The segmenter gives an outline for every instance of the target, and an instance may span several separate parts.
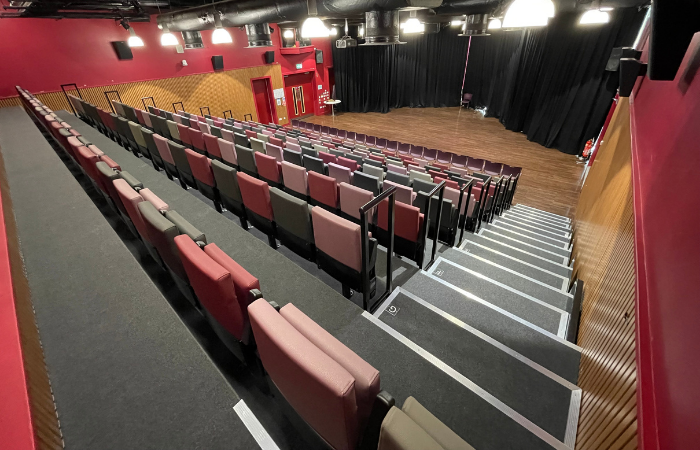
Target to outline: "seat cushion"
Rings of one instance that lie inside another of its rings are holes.
[[[144,200],[149,202],[159,211],[163,212],[168,210],[169,206],[149,189],[145,188],[146,189],[142,189],[138,192]]]
[[[352,450],[356,448],[358,439],[357,420],[357,407],[355,397],[355,380],[349,372],[305,337],[264,300],[260,299],[249,306],[248,310],[260,357],[269,376],[287,401],[312,428],[336,450]]]
[[[314,207],[312,210],[312,217],[316,247],[327,255],[339,262],[359,272],[362,270],[361,249],[361,240],[360,225],[353,223],[319,207]]]
[[[382,422],[377,450],[446,450],[408,416],[398,408],[392,407]]]
[[[474,448],[466,442],[425,408],[414,398],[409,396],[403,404],[402,411],[411,419],[424,430],[437,442],[446,450],[474,450]]]
[[[216,186],[211,167],[211,160],[206,156],[189,149],[185,149],[185,153],[191,170],[194,177],[201,182],[212,187]]]
[[[260,216],[272,221],[274,220],[274,217],[270,202],[269,187],[266,182],[252,177],[244,173],[239,172],[237,175],[238,183],[242,198],[246,207]]]
[[[238,202],[242,202],[237,179],[237,170],[221,162],[214,160],[211,165],[217,188],[219,189],[220,193]]]
[[[282,228],[307,242],[314,243],[311,219],[307,202],[276,188],[270,188],[270,198],[277,225]]]

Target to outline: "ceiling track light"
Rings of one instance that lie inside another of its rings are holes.
[[[303,23],[301,31],[301,36],[306,39],[311,38],[330,37],[330,31],[317,16],[316,0],[307,0],[308,17]]]
[[[425,25],[418,20],[416,10],[411,10],[409,14],[410,14],[409,19],[401,25],[404,34],[421,33],[425,32]]]
[[[609,22],[610,16],[608,12],[597,9],[592,9],[594,10],[589,10],[582,14],[578,24],[583,25],[589,25],[604,24]]]
[[[129,30],[130,36],[127,42],[129,47],[133,48],[134,47],[142,47],[144,46],[144,42],[141,38],[137,36],[133,28],[129,26]]]
[[[161,45],[164,46],[175,46],[179,44],[174,34],[170,32],[169,31],[168,27],[166,26],[167,27],[163,27],[163,32],[161,36]]]
[[[546,26],[550,18],[554,16],[555,12],[554,5],[551,0],[514,0],[507,9],[502,24],[502,28],[517,28]]]
[[[212,43],[217,44],[232,43],[232,39],[231,36],[227,30],[223,28],[221,20],[221,11],[214,11],[214,17],[215,29],[212,35]]]

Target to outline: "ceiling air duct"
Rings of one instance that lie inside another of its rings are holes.
[[[388,45],[405,44],[405,42],[399,42],[399,35],[400,30],[399,19],[399,10],[393,10],[389,11],[370,11],[365,13],[365,25],[364,29],[365,43],[360,46],[380,45]]]
[[[248,48],[270,47],[272,46],[271,33],[271,29],[268,23],[262,23],[260,24],[249,24],[245,25],[245,29],[248,40]]]
[[[489,14],[470,14],[472,15],[467,15],[464,23],[462,29],[462,33],[458,36],[482,36],[491,35],[488,31],[489,18]]]

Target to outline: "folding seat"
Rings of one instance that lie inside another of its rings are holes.
[[[143,202],[143,198],[139,195],[137,191],[132,188],[128,182],[121,178],[113,180],[113,184],[126,213],[126,215],[122,214],[122,217],[127,226],[136,237],[145,237],[147,232],[142,218],[137,208],[138,203]],[[149,253],[153,254],[156,251],[149,248]],[[146,245],[147,249],[150,246]]]
[[[449,200],[443,197],[443,201],[438,239],[443,242],[449,245],[453,245],[458,224],[459,215],[454,204]],[[430,213],[428,235],[432,239],[435,235],[435,230],[437,221],[438,195],[434,195]],[[419,191],[414,204],[420,208],[421,212],[425,215],[427,210],[428,197],[427,192]]]
[[[312,148],[302,145],[302,155],[309,156],[316,158],[318,158],[318,151]]]
[[[248,220],[252,223],[254,227],[260,230],[268,235],[268,240],[271,247],[276,248],[274,216],[270,201],[269,187],[266,182],[252,177],[244,173],[239,172],[237,176],[238,184]]]
[[[467,169],[473,172],[480,172],[482,171],[484,166],[485,160],[476,158],[471,158],[471,156],[468,160],[467,165]]]
[[[275,219],[277,236],[281,243],[306,259],[311,261],[315,260],[315,248],[311,218],[309,205],[306,201],[285,192],[277,188],[270,188],[270,199]]]
[[[314,231],[314,237],[317,249],[317,263],[319,267],[340,282],[343,287],[343,295],[349,298],[352,294],[352,290],[363,293],[362,270],[362,239],[360,225],[349,221],[319,207],[313,207],[312,212],[312,219]],[[376,290],[376,283],[375,268],[377,248],[377,240],[369,237],[369,263],[366,270],[369,279],[368,296],[372,297]]]
[[[177,124],[183,124],[182,118],[184,117],[178,114],[173,114],[173,121]]]
[[[100,189],[109,205],[118,213],[120,208],[126,213],[116,190],[113,185],[112,181],[120,178],[119,172],[113,169],[104,161],[97,161],[95,164],[95,171]]]
[[[490,175],[495,176],[500,176],[503,166],[503,164],[499,163],[494,163],[489,161],[485,161],[484,163],[483,172]]]
[[[284,161],[286,161],[299,166],[302,166],[302,153],[288,149],[283,149],[283,153]]]
[[[222,136],[220,137],[225,140],[230,142],[234,142],[234,136],[233,132],[230,131],[225,129],[222,129],[221,132]]]
[[[237,298],[234,282],[229,271],[210,256],[196,243],[186,235],[181,235],[174,238],[176,246],[191,285],[204,311],[204,315],[218,336],[225,344],[241,361],[245,360],[243,345],[247,343],[250,334],[248,321],[244,313],[248,303],[248,298]],[[230,263],[236,264],[229,257]]]
[[[366,190],[372,192],[376,196],[380,194],[381,188],[381,183],[379,178],[375,176],[367,174],[362,172],[356,171],[353,177],[353,184],[358,187]]]
[[[432,182],[432,178],[429,174],[421,172],[412,169],[410,170],[409,171],[409,177],[410,183],[413,183],[416,178],[426,181]]]
[[[217,138],[222,138],[223,136],[222,131],[223,131],[220,127],[212,126],[211,129],[211,134],[215,136]]]
[[[453,154],[451,162],[453,169],[456,167],[461,168],[466,168],[468,157],[467,155]]]
[[[238,133],[234,133],[234,143],[243,147],[251,148],[251,145],[249,139],[245,135]]]
[[[345,166],[349,168],[354,172],[360,168],[360,165],[364,163],[364,159],[360,156],[349,153],[347,153],[345,157],[338,158],[338,164]]]
[[[301,146],[297,144],[287,141],[285,145],[285,148],[291,150],[301,153]]]
[[[257,138],[257,131],[247,130],[245,131],[245,135],[248,139],[253,138]]]
[[[508,208],[510,207],[517,185],[522,169],[518,167],[511,167],[504,164],[502,171],[503,176],[510,176],[511,178],[509,185],[506,192],[506,204]]]
[[[444,172],[450,169],[450,165],[441,163],[435,162],[432,164],[437,168]]]
[[[294,137],[292,137],[288,135],[285,140],[285,145],[283,146],[288,146],[288,144],[297,144],[298,146],[298,139]]]
[[[387,139],[381,138],[376,138],[375,147],[379,149],[385,149],[387,146]]]
[[[254,152],[254,156],[259,177],[264,180],[267,181],[270,186],[276,187],[282,184],[281,169],[276,158],[259,152]]]
[[[197,186],[186,154],[185,147],[172,141],[167,141],[169,149],[177,170],[181,186],[185,189],[189,186],[197,189]]]
[[[346,153],[345,151],[334,149],[330,149],[330,154],[336,157],[336,158],[340,157],[344,157]]]
[[[280,164],[281,166],[282,174],[284,182],[284,188],[285,192],[289,193],[299,198],[306,200],[308,196],[308,174],[305,168],[295,164],[285,161]]]
[[[269,136],[266,135],[262,133],[258,133],[258,135],[257,139],[263,143],[263,150],[265,145],[265,144],[269,142]],[[252,141],[251,144],[253,144]],[[251,139],[253,139],[252,137]]]
[[[258,139],[254,138],[250,138],[250,142],[252,150],[255,151],[265,154],[265,143],[262,141]]]
[[[205,115],[205,120],[206,122],[210,127],[214,125],[214,122],[211,116],[209,115]],[[204,134],[204,132],[206,131],[202,130]]]
[[[336,156],[329,153],[319,151],[319,158],[326,164],[332,163],[336,163],[337,162],[337,158]]]
[[[179,131],[178,123],[174,121],[168,120],[166,120],[166,124],[168,128],[172,140],[173,140],[178,143],[183,143],[182,139],[180,138]]]
[[[385,181],[389,181],[405,186],[410,186],[412,181],[408,175],[399,174],[398,172],[388,171],[386,175]]]
[[[451,162],[454,155],[450,152],[442,151],[438,150],[436,160],[440,163],[449,165]]]
[[[400,150],[406,146],[410,147],[409,148],[409,152],[407,153],[408,155],[413,157],[420,158],[423,156],[424,147],[418,146],[416,146],[412,144],[399,144],[399,153],[405,153]]]
[[[199,122],[198,124],[200,132],[202,133],[211,134],[210,126],[208,123],[204,122]]]
[[[76,159],[82,168],[84,172],[89,178],[94,186],[98,187],[98,176],[96,172],[95,165],[99,160],[98,155],[89,150],[86,146],[81,145],[74,149]]]
[[[215,159],[221,160],[222,158],[221,152],[218,143],[218,138],[211,134],[203,134],[203,136],[206,153],[210,158]]]
[[[343,182],[351,184],[353,176],[352,171],[348,167],[333,163],[328,163],[328,176],[334,178],[338,184]]]
[[[328,153],[329,149],[327,146],[323,145],[315,144],[316,143],[312,144],[313,148],[313,150],[315,150],[317,154],[321,152],[323,152]]]
[[[413,179],[412,187],[414,192],[424,192],[427,194],[431,192],[438,184],[431,181],[427,181],[419,178]]]
[[[300,122],[298,119],[292,119],[291,123],[293,128],[299,128]]]
[[[269,143],[265,145],[266,154],[274,158],[279,162],[283,162],[283,151],[281,147],[270,143]]]
[[[385,176],[385,172],[384,171],[381,167],[377,167],[370,164],[365,163],[363,166],[363,173],[374,176],[378,178],[380,182],[384,180]]]
[[[354,186],[348,183],[343,182],[338,185],[340,203],[341,217],[343,217],[354,222],[359,223],[361,218],[359,209],[374,198],[373,193],[364,189]],[[373,212],[371,209],[368,213],[368,222],[372,223]]]
[[[181,120],[183,125],[187,126],[189,128],[197,120],[191,121],[187,113],[181,113],[182,118]]]
[[[336,211],[338,208],[338,189],[336,180],[334,178],[312,171],[308,171],[308,190],[311,203],[317,206],[321,206],[332,211]]]
[[[346,139],[353,142],[354,143],[356,139],[356,134],[357,133],[348,131],[346,137]]]
[[[129,125],[128,120],[123,117],[119,116],[117,119],[117,130],[119,134],[121,144],[126,148],[131,151],[137,154],[138,149],[135,142]]]
[[[442,169],[433,165],[429,164],[427,164],[422,167],[427,171],[443,172],[442,171]]]
[[[450,188],[458,190],[460,186],[458,182],[457,181],[446,178],[445,175],[435,176],[432,181],[436,184],[438,184],[443,181],[445,181],[445,185]]]
[[[328,171],[327,165],[319,158],[311,157],[313,156],[303,155],[303,166],[309,171],[313,171],[323,175],[327,175]]]
[[[412,205],[417,195],[417,194],[412,188],[389,180],[385,180],[382,185],[384,191],[392,187],[396,187],[396,191],[395,198],[397,202],[401,202],[410,205]]]
[[[445,177],[447,176],[443,173],[439,171],[432,170],[428,170],[428,174],[434,179],[436,177]]]
[[[398,141],[388,140],[386,142],[386,149],[394,152],[397,153],[399,149],[399,145]],[[410,151],[410,146],[409,149]]]
[[[153,120],[157,123],[156,127],[157,131],[158,132],[164,137],[168,139],[172,139],[169,129],[167,125],[167,119],[161,116],[153,116],[152,119]]]
[[[204,141],[203,133],[200,131],[193,128],[189,128],[188,132],[191,143],[190,148],[195,151],[202,154],[206,154],[206,147]]]
[[[123,107],[122,103],[112,100],[112,104],[116,113],[117,114],[122,117],[126,117],[124,108]]]
[[[238,165],[241,171],[250,175],[254,176],[258,175],[257,167],[255,161],[255,151],[249,148],[236,145],[235,148]]]
[[[409,259],[416,262],[419,267],[422,267],[423,263],[425,244],[424,215],[418,207],[413,206],[409,203],[398,201],[397,195],[394,210],[394,253],[398,255]],[[389,242],[388,223],[388,210],[389,200],[385,199],[378,205],[377,218],[377,224],[373,234],[381,245],[387,247]]]
[[[228,166],[221,162],[215,160],[211,162],[211,166],[217,188],[218,189],[221,202],[226,209],[239,217],[243,229],[248,229],[246,213],[238,184],[237,171],[235,168]]]
[[[355,142],[361,144],[365,144],[366,136],[365,134],[357,133],[355,133]]]
[[[388,163],[387,166],[387,173],[389,172],[393,172],[405,175],[407,174],[407,169],[402,164],[401,166],[394,164]]]
[[[142,132],[142,128],[140,125],[133,122],[128,122],[130,128],[136,144],[141,154],[150,159],[152,158],[145,139]]]
[[[213,202],[217,212],[222,212],[221,209],[219,193],[216,184],[211,166],[211,160],[206,156],[193,151],[190,149],[185,149],[185,154],[195,182],[197,190]]]
[[[162,111],[163,114],[162,114],[165,119],[168,120],[174,121],[174,115],[168,111]]]
[[[376,147],[376,137],[367,135],[365,138],[365,143],[367,146]]]
[[[279,131],[274,133],[274,134],[275,135],[270,138],[272,143],[281,147],[286,140],[287,136],[283,131]],[[273,138],[280,141],[280,143],[276,143],[272,142]]]

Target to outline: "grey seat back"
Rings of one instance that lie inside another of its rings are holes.
[[[376,177],[382,181],[384,180],[385,174],[384,170],[380,167],[376,167],[376,166],[365,163],[363,166],[363,172],[369,175],[375,176]]]
[[[151,242],[166,265],[171,270],[182,279],[187,280],[187,276],[179,256],[174,240],[175,237],[181,234],[176,225],[164,216],[148,201],[138,203],[138,207],[141,215],[148,230],[148,234]]]
[[[368,158],[364,160],[364,164],[365,164],[381,168],[383,166],[381,162],[370,159]]]
[[[362,172],[356,171],[353,177],[353,185],[365,190],[372,192],[376,196],[378,196],[381,190],[380,184],[380,180],[376,177]]]
[[[416,178],[413,183],[413,190],[416,192],[424,192],[427,194],[431,192],[437,185],[437,184],[420,179]]]
[[[265,145],[263,141],[259,139],[254,138],[250,138],[250,147],[255,151],[265,154]]]
[[[212,133],[210,133],[218,138],[223,138],[221,131],[221,128],[215,126],[211,126],[213,127],[210,127]]]
[[[340,157],[345,157],[346,153],[340,150],[332,149],[330,149],[330,153],[335,156]]]
[[[237,170],[217,160],[212,160],[211,165],[216,184],[218,189],[221,194],[237,202],[242,203],[242,199],[237,180]]]
[[[249,148],[252,146],[251,145],[248,139],[245,135],[245,134],[238,133],[234,133],[234,142],[236,145],[240,145],[240,146]]]
[[[287,149],[283,149],[283,160],[299,166],[302,166],[302,154],[303,153],[292,150]]]
[[[270,200],[277,226],[282,228],[301,239],[310,243],[314,242],[313,232],[309,205],[307,202],[284,192],[277,188],[270,188]]]
[[[256,153],[253,149],[245,147],[238,145],[235,146],[237,159],[240,168],[250,173],[257,174],[257,168],[254,155]]]
[[[347,153],[344,157],[352,160],[359,164],[361,166],[363,165],[364,161],[364,160],[361,156],[349,153]]]
[[[310,171],[314,171],[323,175],[328,175],[328,170],[327,166],[322,159],[307,155],[303,155],[303,167]]]
[[[303,155],[307,155],[313,157],[318,158],[318,151],[315,149],[309,147],[303,146],[302,147],[301,146]]]
[[[185,147],[172,141],[168,141],[168,145],[174,161],[176,166],[179,171],[185,174],[192,175],[192,172],[185,151]]]
[[[141,130],[145,143],[146,141],[146,146],[148,150],[151,155],[159,155],[159,153],[153,137],[153,132],[142,126]]]
[[[180,214],[173,210],[169,210],[165,212],[165,217],[177,226],[178,230],[181,234],[187,234],[193,241],[207,243],[206,238],[204,233],[200,231],[191,224],[180,215]]]
[[[396,172],[388,171],[386,175],[386,180],[390,181],[406,186],[410,186],[410,179],[408,175],[403,175]]]
[[[453,225],[453,218],[457,215],[455,213],[456,207],[453,205],[451,200],[445,199],[443,197],[443,204],[441,212],[441,228],[448,228]],[[414,202],[414,206],[418,206],[421,212],[425,215],[427,210],[427,204],[428,196],[426,192],[420,191],[422,192],[418,192],[416,200]],[[430,221],[434,226],[437,216],[438,202],[439,198],[436,194],[433,198],[433,202],[431,208]]]

